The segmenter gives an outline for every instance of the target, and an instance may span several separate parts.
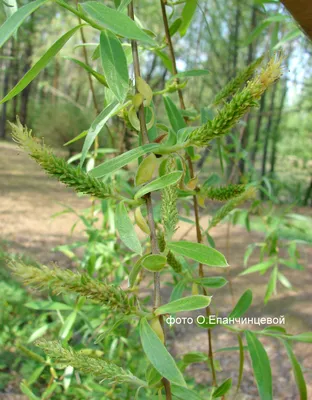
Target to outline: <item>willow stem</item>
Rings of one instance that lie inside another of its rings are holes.
[[[166,40],[168,47],[172,64],[172,69],[175,76],[178,72],[176,62],[175,54],[171,38],[166,10],[166,0],[160,0]],[[210,363],[212,374],[212,382],[213,386],[217,386],[216,371],[215,371],[213,354],[212,343],[212,333],[209,327],[207,331],[208,347],[208,356]],[[200,226],[199,209],[197,197],[196,195],[193,195],[193,205],[195,218],[196,234],[198,243],[202,243],[202,235]],[[195,177],[193,165],[192,161],[189,155],[186,152],[186,156],[189,168],[191,180]],[[177,90],[180,104],[180,108],[184,110],[186,109],[182,90],[180,88]],[[199,276],[204,277],[203,265],[199,263]],[[206,314],[208,318],[210,314],[210,307],[206,307]],[[207,295],[206,289],[203,288],[204,295]],[[187,122],[187,118],[184,116],[185,122]],[[179,83],[178,77],[176,79],[177,83]]]
[[[159,251],[155,223],[153,215],[153,210],[151,194],[150,193],[145,195],[145,199],[146,203],[148,224],[150,229],[150,236],[151,248],[152,254],[159,254]],[[144,110],[144,106],[145,105],[141,104],[138,111],[138,116],[140,124],[140,132],[142,144],[150,143],[149,142],[146,123]],[[133,60],[135,78],[135,82],[137,82],[137,78],[141,76],[140,69],[140,63],[139,59],[137,42],[135,40],[131,40],[131,44]],[[154,275],[154,309],[158,308],[161,304],[160,285],[160,273],[156,272]],[[165,389],[166,396],[166,400],[172,400],[171,390],[170,383],[166,378],[161,378]],[[133,2],[130,2],[128,9],[128,13],[130,18],[134,20],[134,15]],[[161,317],[160,321],[163,327],[163,321]]]

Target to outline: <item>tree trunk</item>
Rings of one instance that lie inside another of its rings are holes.
[[[246,125],[243,130],[241,141],[241,149],[243,154],[244,154],[244,150],[248,147],[248,142],[250,123],[250,114],[247,115]],[[257,20],[257,7],[253,5],[251,14],[250,31],[252,32],[256,26]],[[246,162],[244,156],[242,156],[242,157],[239,161],[238,166],[238,170],[240,177],[240,179],[242,179],[245,173],[245,166]],[[251,64],[253,60],[254,56],[254,49],[253,42],[251,42],[248,48],[247,65]]]
[[[3,84],[3,97],[7,94],[9,89],[10,75],[12,71],[12,60],[5,60],[4,63],[5,66]],[[5,102],[2,106],[2,110],[0,124],[0,137],[1,139],[5,139],[6,135],[6,131],[7,111],[7,102]],[[12,39],[9,44],[8,47],[7,55],[12,57],[14,53],[14,39]]]
[[[32,13],[31,18],[29,25],[28,40],[26,44],[25,54],[24,56],[25,62],[23,72],[24,76],[31,67],[31,59],[33,52],[32,38],[34,31],[34,17]],[[23,125],[27,125],[28,106],[28,102],[30,97],[31,85],[30,83],[21,93],[20,116],[20,120]]]

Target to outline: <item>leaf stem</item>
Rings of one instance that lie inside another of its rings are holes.
[[[171,38],[166,10],[165,6],[167,2],[164,0],[160,0],[161,7],[164,26],[166,39],[172,63],[173,74],[177,76],[178,72],[176,62],[175,54]],[[211,367],[212,375],[212,382],[213,386],[217,386],[216,371],[215,371],[213,354],[212,343],[212,333],[209,327],[207,331],[208,341],[208,355]],[[199,209],[197,197],[196,195],[193,195],[193,206],[194,210],[197,240],[198,243],[202,243],[202,235],[200,226],[199,215]],[[191,180],[195,177],[193,165],[190,157],[186,152],[186,156],[189,168]],[[179,96],[180,108],[184,110],[186,109],[182,90],[179,87],[177,91]],[[199,263],[199,276],[204,277],[203,265]],[[206,307],[206,314],[208,318],[210,314],[210,307]],[[203,288],[204,295],[207,295],[206,289]],[[179,83],[179,79],[175,78],[178,85]],[[186,123],[188,118],[184,117]]]

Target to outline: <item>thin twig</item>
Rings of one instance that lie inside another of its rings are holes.
[[[168,20],[165,5],[167,0],[160,0],[163,20],[166,38],[172,63],[172,68],[175,75],[178,73],[176,63],[175,53],[174,50],[170,34]],[[217,386],[216,371],[215,371],[213,355],[212,342],[212,338],[211,329],[207,329],[208,337],[208,355],[210,362],[212,374],[212,382],[213,386]],[[197,197],[195,194],[193,197],[193,206],[194,210],[197,240],[198,243],[202,243],[202,235],[200,226],[199,209]],[[186,153],[187,160],[190,172],[191,179],[195,177],[193,165],[190,156]],[[183,94],[181,89],[178,89],[178,93],[180,104],[180,108],[184,110],[186,109]],[[199,276],[204,277],[203,265],[199,263]],[[210,308],[206,307],[206,314],[208,318],[210,314]],[[208,295],[204,287],[203,292],[206,295]],[[186,123],[187,121],[186,117],[185,119]],[[177,81],[178,84],[178,78]]]
[[[147,215],[148,223],[150,230],[150,234],[151,248],[152,254],[158,254],[159,252],[155,223],[153,215],[153,210],[151,194],[149,192],[145,197],[147,211]],[[145,117],[144,109],[144,105],[142,103],[138,111],[138,116],[140,123],[140,132],[142,144],[145,144],[149,142]],[[133,57],[134,72],[135,76],[135,82],[137,82],[137,78],[141,76],[140,71],[140,66],[137,43],[135,40],[131,40],[132,53]],[[156,272],[154,275],[154,307],[155,309],[160,306],[161,302],[160,287],[160,273]],[[161,378],[165,389],[166,396],[166,400],[172,400],[170,382],[165,378]],[[134,20],[133,2],[130,2],[128,9],[129,16]],[[163,327],[163,321],[164,320],[160,319],[161,323]]]

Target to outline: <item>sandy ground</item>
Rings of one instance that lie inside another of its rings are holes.
[[[0,143],[0,242],[9,252],[26,254],[43,263],[55,261],[64,266],[69,262],[62,253],[52,252],[51,248],[84,237],[79,225],[72,236],[69,229],[76,221],[74,214],[65,214],[57,218],[50,218],[54,214],[61,211],[65,205],[70,206],[78,211],[90,206],[90,201],[86,198],[78,198],[73,192],[44,174],[33,161],[29,159],[12,144]],[[254,274],[243,277],[236,277],[242,269],[244,251],[247,245],[261,239],[261,233],[249,233],[240,227],[231,228],[230,249],[226,241],[227,225],[222,225],[211,232],[217,245],[217,249],[228,256],[230,267],[230,276],[233,282],[236,301],[246,288],[252,289],[254,294],[254,302],[247,316],[258,317],[278,317],[284,314],[286,321],[286,327],[290,334],[312,330],[312,308],[311,304],[312,270],[312,248],[302,248],[302,262],[306,267],[305,271],[287,270],[287,275],[295,289],[289,292],[279,287],[278,294],[265,306],[262,302],[268,277]],[[299,399],[290,366],[283,346],[276,340],[266,337],[261,340],[268,352],[271,361],[274,378],[274,400],[294,400]],[[178,325],[169,333],[169,345],[173,353],[179,355],[192,351],[207,351],[207,332],[195,326]],[[237,378],[238,352],[215,353],[215,358],[220,361],[222,371],[218,372],[218,383],[231,376],[235,385]],[[295,344],[294,349],[303,367],[309,391],[308,398],[312,398],[312,345]],[[236,399],[258,399],[257,391],[251,371],[249,359],[247,355],[241,393]],[[213,293],[212,312],[218,309],[221,316],[225,316],[231,309],[232,300],[227,286]],[[225,347],[237,345],[237,339],[232,333],[216,328],[213,332],[213,350]],[[203,364],[194,364],[187,370],[199,382],[209,382],[212,376]],[[177,237],[193,241],[195,237],[194,229],[190,230],[188,224],[181,224]],[[220,275],[220,271],[206,268],[206,274],[212,276]],[[201,225],[206,227],[209,216],[202,216]],[[259,262],[255,255],[250,261],[250,265]],[[164,300],[168,297],[168,290],[163,289]],[[19,398],[0,395],[0,399]],[[259,325],[251,327],[249,329],[260,329]]]

